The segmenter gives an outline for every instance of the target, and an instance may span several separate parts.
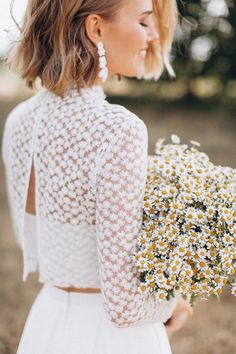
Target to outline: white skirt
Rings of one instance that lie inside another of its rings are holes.
[[[32,306],[27,319],[25,325],[18,349],[17,354],[152,354],[171,354],[172,352],[164,324],[155,322],[146,323],[128,327],[118,327],[110,321],[104,310],[102,303],[102,297],[101,293],[84,293],[68,292],[48,284],[44,284],[36,298]]]

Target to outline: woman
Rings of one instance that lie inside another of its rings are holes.
[[[17,239],[23,251],[24,269],[23,280],[30,272],[39,271],[39,282],[44,283],[29,313],[18,349],[18,354],[128,354],[151,353],[166,354],[171,352],[167,334],[181,327],[184,317],[191,313],[189,306],[177,295],[171,301],[161,304],[151,295],[143,295],[138,292],[138,279],[132,258],[142,221],[142,202],[145,185],[147,161],[147,129],[142,120],[122,106],[109,104],[103,90],[104,83],[112,75],[158,79],[165,66],[173,74],[168,58],[177,20],[176,0],[102,0],[66,1],[29,0],[19,42],[14,47],[9,58],[10,67],[24,78],[31,88],[38,77],[45,89],[19,105],[9,114],[5,127],[3,141],[3,154],[11,213]],[[169,323],[165,328],[164,324],[169,318]]]

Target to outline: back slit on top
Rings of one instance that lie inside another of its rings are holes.
[[[35,215],[36,214],[35,201],[35,176],[34,167],[34,163],[32,163],[30,178],[29,182],[27,198],[26,206],[26,210],[25,210],[27,213]]]
[[[34,163],[32,163],[31,170],[30,178],[29,182],[27,198],[26,207],[26,212],[32,215],[35,215],[36,213],[35,202],[35,178]],[[69,287],[65,288],[61,287],[57,287],[59,288],[70,292],[80,292],[87,293],[85,292],[92,293],[100,293],[101,291],[100,289],[96,288],[83,288]]]

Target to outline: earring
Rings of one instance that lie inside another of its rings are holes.
[[[103,82],[105,82],[108,76],[107,59],[106,61],[105,53],[105,49],[103,43],[103,42],[99,41],[97,45],[99,58],[99,64],[100,70],[98,76],[101,78]]]

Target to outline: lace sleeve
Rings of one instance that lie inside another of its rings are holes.
[[[103,154],[98,169],[96,187],[96,223],[99,267],[102,296],[105,310],[112,322],[119,327],[127,327],[138,323],[155,321],[164,322],[170,317],[176,304],[176,299],[160,304],[151,293],[146,295],[138,293],[138,279],[137,272],[131,256],[135,250],[137,237],[142,224],[142,203],[145,189],[147,165],[147,130],[145,124],[141,121],[124,122],[116,138]]]

